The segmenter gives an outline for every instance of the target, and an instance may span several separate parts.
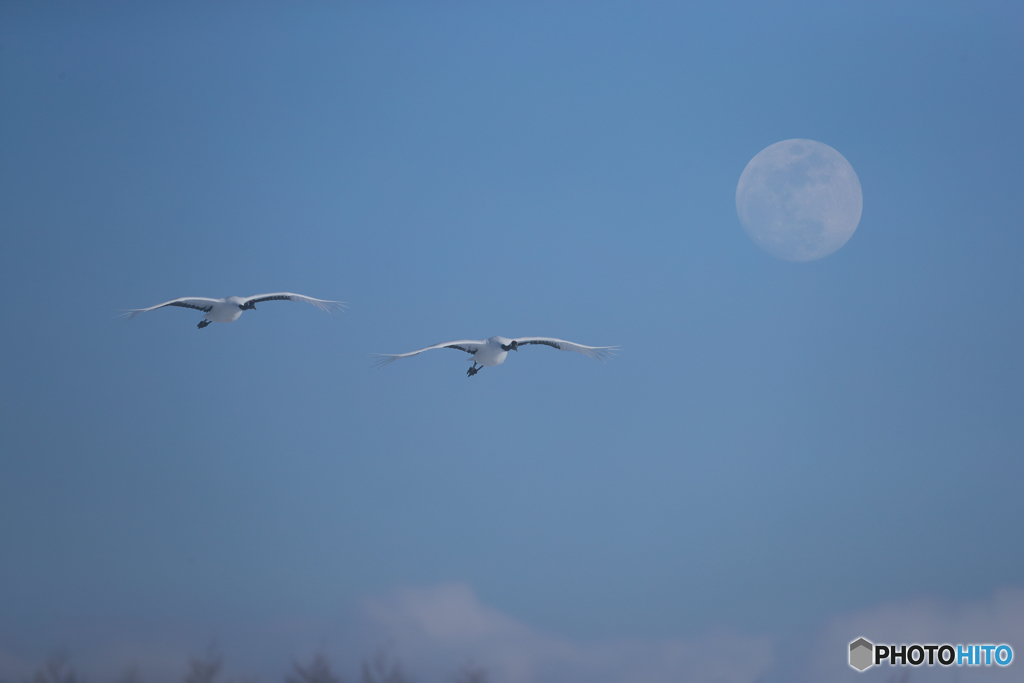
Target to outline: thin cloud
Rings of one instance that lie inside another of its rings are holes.
[[[697,639],[629,640],[583,643],[535,630],[481,603],[466,584],[452,584],[435,587],[399,590],[384,598],[367,601],[362,608],[373,627],[384,632],[410,670],[448,671],[460,662],[472,661],[486,669],[494,683],[540,683],[549,681],[611,683],[643,680],[652,683],[686,680],[695,683],[753,683],[773,664],[771,639],[720,633]]]

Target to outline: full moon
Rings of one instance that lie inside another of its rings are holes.
[[[846,159],[832,147],[816,141],[804,139],[792,139],[776,143],[759,152],[748,164],[740,176],[736,191],[736,207],[741,224],[754,243],[773,256],[790,261],[804,262],[822,258],[841,248],[851,237],[859,223],[863,205],[861,186],[855,171]]]

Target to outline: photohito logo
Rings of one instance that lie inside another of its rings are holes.
[[[874,644],[862,637],[849,644],[849,665],[859,671],[863,671],[874,665],[878,665],[887,660],[890,666],[903,665],[918,666],[924,664],[931,666],[937,665],[946,666],[1007,666],[1013,661],[1013,649],[1007,644],[972,644],[968,645],[934,644],[888,645]]]

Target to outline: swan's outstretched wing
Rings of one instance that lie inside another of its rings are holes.
[[[345,302],[322,300],[298,294],[287,292],[278,292],[253,296],[245,299],[245,304],[254,304],[267,301],[280,300],[284,300],[305,302],[315,306],[320,309],[331,313],[335,311],[341,311],[345,306]]]
[[[123,311],[120,315],[126,322],[131,319],[142,313],[158,309],[164,307],[172,306],[188,308],[198,310],[208,314],[214,305],[223,300],[199,297],[184,297],[165,302],[148,308]]]
[[[514,340],[520,346],[534,344],[550,346],[557,349],[565,351],[573,351],[604,362],[620,348],[616,346],[595,347],[582,345],[560,339],[537,337],[521,337]]]
[[[433,345],[411,352],[403,354],[376,354],[373,362],[376,367],[382,367],[401,358],[410,357],[429,350],[444,348],[450,348],[460,350],[470,354],[474,354],[487,343],[486,340],[459,340],[457,341],[447,342]]]

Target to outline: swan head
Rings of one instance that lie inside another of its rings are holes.
[[[244,311],[247,310],[256,310],[255,302],[249,301],[239,305],[240,310]]]
[[[509,345],[502,344],[501,347],[505,352],[512,350],[518,352],[518,348],[519,344],[516,340],[512,340]]]

